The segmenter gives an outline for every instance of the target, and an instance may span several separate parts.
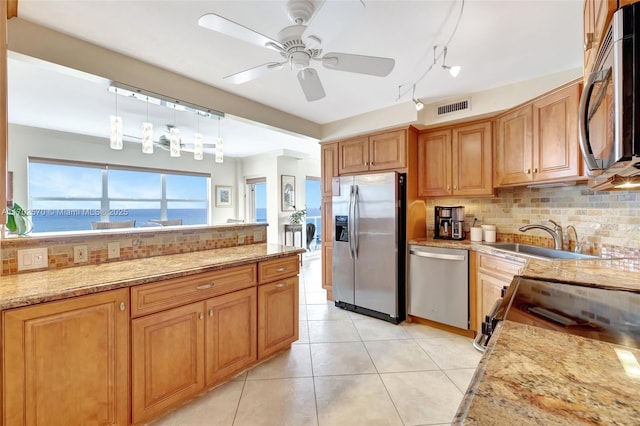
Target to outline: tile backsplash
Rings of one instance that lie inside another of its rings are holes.
[[[22,237],[6,238],[1,241],[2,275],[17,273],[17,250],[41,247],[48,247],[48,269],[55,269],[158,256],[266,242],[267,224],[239,224],[232,225],[166,228],[159,230],[155,228],[140,228],[128,231],[118,230],[97,231],[77,234],[49,236],[45,234]],[[74,246],[87,245],[88,262],[74,263]],[[118,242],[120,247],[118,259],[108,259],[108,243]]]
[[[567,226],[572,225],[576,228],[581,252],[608,257],[625,256],[640,257],[640,192],[627,191],[593,192],[585,185],[550,188],[513,188],[499,189],[495,198],[446,198],[426,200],[427,214],[427,227],[429,236],[433,236],[434,222],[434,205],[464,205],[467,218],[471,215],[478,219],[478,223],[497,225],[498,241],[508,241],[553,246],[551,237],[544,231],[532,230],[522,233],[517,229],[526,224],[538,224],[551,225],[546,219],[551,219],[557,222],[563,227],[565,248],[573,250],[575,243],[574,233],[567,235]]]

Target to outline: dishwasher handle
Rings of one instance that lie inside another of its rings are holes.
[[[459,261],[465,261],[467,256],[463,255],[455,255],[438,253],[426,252],[422,251],[410,250],[410,254],[420,257],[436,259],[444,260]]]

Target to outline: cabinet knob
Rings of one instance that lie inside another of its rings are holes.
[[[456,190],[458,189],[457,186],[454,186],[453,189]]]
[[[534,175],[536,173],[538,173],[538,169],[536,168],[534,168],[533,171]]]
[[[202,320],[204,319],[204,313],[200,312],[199,315],[199,319]]]
[[[277,272],[284,272],[288,269],[285,267],[279,267],[281,268],[277,268],[276,271]]]
[[[209,317],[213,317],[214,314],[213,309],[209,309]]]
[[[593,46],[594,37],[594,33],[590,32],[586,33],[585,34],[584,45],[584,49],[585,51],[591,49]]]
[[[203,290],[212,288],[214,285],[214,283],[207,283],[209,284],[200,285],[195,288],[198,290]]]
[[[527,168],[527,170],[526,168],[524,172],[525,174],[529,174],[531,173],[531,169]]]
[[[120,310],[123,311],[125,310],[126,306],[124,302],[121,302],[119,306]]]
[[[286,284],[284,283],[280,283],[274,286],[277,288],[281,288],[286,286]]]

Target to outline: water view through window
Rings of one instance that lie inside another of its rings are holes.
[[[183,225],[207,224],[208,212],[209,178],[201,175],[174,174],[167,172],[121,169],[106,166],[62,163],[29,160],[29,203],[28,208],[35,232],[79,231],[92,229],[92,222],[114,222],[135,221],[135,227],[161,226],[155,220],[180,220]]]

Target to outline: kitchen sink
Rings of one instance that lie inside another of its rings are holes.
[[[536,246],[516,243],[484,243],[488,246],[501,250],[514,252],[525,256],[548,259],[590,259],[597,258],[596,256],[579,253],[571,252]]]

